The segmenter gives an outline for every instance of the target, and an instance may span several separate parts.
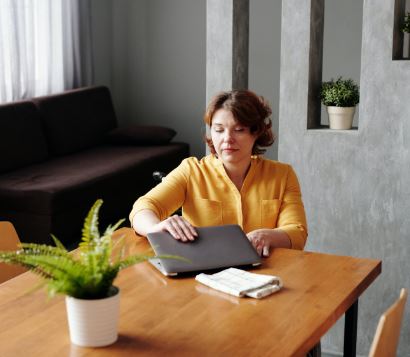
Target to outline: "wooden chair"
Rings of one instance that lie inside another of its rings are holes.
[[[12,223],[5,221],[0,221],[0,251],[16,250],[20,241],[16,231]],[[8,264],[0,263],[0,284],[26,271],[26,269],[22,267]]]
[[[398,300],[390,307],[383,314],[380,319],[377,328],[370,351],[369,357],[383,357],[387,356],[389,357],[396,356],[396,352],[400,336],[401,324],[403,314],[408,293],[406,289],[401,289],[400,296]]]

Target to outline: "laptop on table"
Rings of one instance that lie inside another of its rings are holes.
[[[190,261],[171,259],[153,258],[149,261],[166,276],[173,276],[183,273],[188,273],[242,266],[256,266],[261,264],[261,258],[256,251],[239,225],[223,225],[219,226],[202,227],[196,228],[198,235],[194,241],[190,242],[182,242],[173,238],[168,232],[161,232],[149,233],[147,236],[148,240],[156,255],[174,255],[182,257]]]

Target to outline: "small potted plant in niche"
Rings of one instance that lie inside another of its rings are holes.
[[[327,108],[329,119],[329,125],[330,129],[351,129],[356,106],[359,102],[359,98],[360,98],[358,85],[351,79],[344,79],[340,76],[335,82],[333,78],[332,80],[327,82],[323,82],[320,91],[320,98],[322,102]]]
[[[97,200],[86,217],[82,233],[82,239],[77,254],[69,253],[58,239],[52,236],[56,246],[43,245],[30,243],[21,243],[21,249],[14,252],[0,252],[0,261],[5,263],[21,265],[44,278],[50,298],[58,293],[66,295],[66,304],[71,341],[77,345],[91,347],[105,346],[114,343],[118,336],[119,296],[119,289],[112,284],[119,271],[134,264],[147,260],[151,256],[143,255],[132,255],[124,258],[123,239],[113,242],[111,236],[124,220],[120,220],[114,226],[109,225],[101,236],[98,227],[98,213],[103,200]]]

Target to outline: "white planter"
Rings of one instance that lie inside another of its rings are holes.
[[[116,341],[118,337],[118,327],[120,291],[116,288],[118,293],[108,298],[93,300],[77,299],[72,297],[66,296],[66,304],[68,320],[71,342],[77,345],[87,347],[98,347],[110,345]]]
[[[403,58],[406,59],[410,59],[410,33],[404,33],[403,46]]]
[[[343,107],[327,106],[327,111],[329,118],[329,125],[330,129],[340,129],[344,130],[351,129],[354,115],[355,111],[355,107]]]

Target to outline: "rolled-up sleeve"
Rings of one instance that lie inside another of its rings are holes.
[[[277,227],[285,232],[289,237],[292,245],[292,249],[303,249],[306,243],[308,233],[306,217],[304,207],[302,200],[300,186],[296,175],[293,169],[289,166],[285,189],[279,214],[277,223]]]
[[[161,221],[168,217],[180,207],[181,207],[185,199],[186,194],[187,180],[189,176],[189,167],[187,164],[185,158],[177,168],[172,171],[155,187],[146,194],[136,200],[129,216],[131,224],[136,213],[143,210],[150,210],[154,212]]]

